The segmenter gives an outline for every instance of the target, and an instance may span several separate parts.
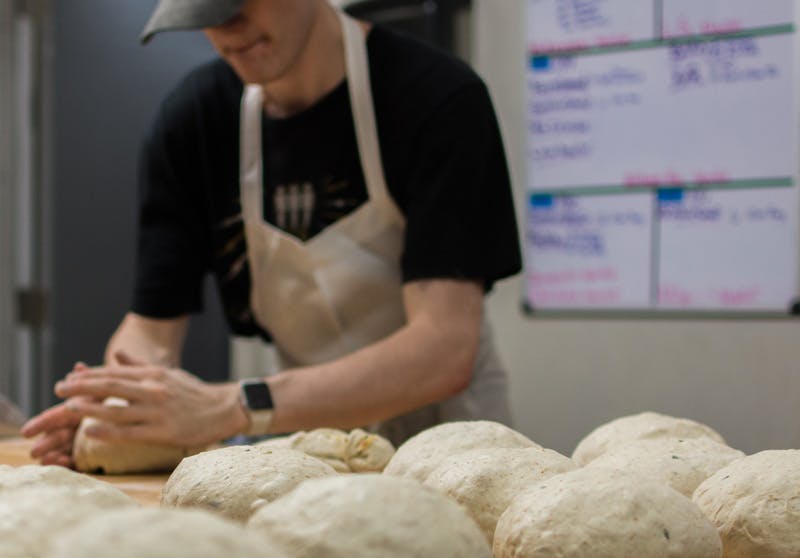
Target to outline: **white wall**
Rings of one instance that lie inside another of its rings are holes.
[[[730,444],[748,453],[770,448],[800,447],[800,321],[566,320],[523,317],[518,307],[522,287],[518,278],[499,284],[490,299],[489,310],[495,326],[499,347],[512,376],[512,402],[517,428],[545,446],[569,453],[581,437],[600,424],[615,417],[643,410],[653,410],[701,420],[720,431]],[[523,207],[525,162],[523,157],[524,137],[524,0],[474,0],[475,64],[489,84],[504,133],[519,208]]]

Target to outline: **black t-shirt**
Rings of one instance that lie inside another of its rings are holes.
[[[458,278],[480,280],[488,291],[495,280],[517,273],[521,266],[518,239],[508,172],[496,118],[484,83],[466,64],[421,42],[376,25],[369,34],[367,45],[381,156],[390,193],[407,220],[401,270],[404,281],[431,278]],[[223,60],[214,60],[192,71],[164,101],[144,146],[140,164],[140,198],[137,275],[132,311],[149,317],[168,318],[202,310],[202,282],[207,271],[215,275],[230,328],[237,334],[269,336],[255,324],[249,306],[250,280],[239,195],[239,114],[243,84]],[[299,238],[308,239],[364,202],[368,198],[360,163],[346,82],[340,84],[307,110],[285,119],[263,118],[265,219]]]

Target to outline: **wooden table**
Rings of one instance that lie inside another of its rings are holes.
[[[150,474],[146,475],[89,475],[94,478],[113,485],[144,505],[157,506],[160,500],[161,489],[168,478],[168,474]],[[27,465],[37,463],[28,455],[34,441],[19,438],[0,439],[0,464],[16,466]]]

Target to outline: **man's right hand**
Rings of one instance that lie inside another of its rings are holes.
[[[23,425],[21,432],[25,437],[30,438],[43,434],[34,444],[30,453],[31,457],[40,461],[42,465],[58,465],[66,467],[73,467],[72,450],[75,434],[81,419],[80,415],[71,411],[70,407],[74,402],[71,398],[46,410]],[[80,372],[89,368],[83,363],[77,363],[72,372]]]

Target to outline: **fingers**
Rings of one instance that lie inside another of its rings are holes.
[[[131,354],[124,350],[119,350],[114,352],[114,357],[118,364],[125,366],[146,366],[148,363],[140,359],[133,357]]]
[[[56,453],[67,454],[71,453],[76,428],[61,428],[49,432],[38,440],[32,447],[30,454],[32,458],[37,459],[41,458],[51,453]]]
[[[24,437],[30,438],[44,432],[49,432],[63,428],[76,428],[81,419],[81,415],[75,413],[68,409],[65,403],[61,403],[43,412],[39,415],[31,419],[22,427],[21,432]]]
[[[157,399],[162,389],[158,384],[142,381],[138,379],[133,380],[120,378],[115,376],[105,377],[93,375],[88,371],[78,376],[56,383],[55,392],[59,397],[65,398],[77,396],[89,397],[94,399],[101,400],[111,397],[121,398],[131,402]],[[75,410],[75,405],[69,405],[70,410]]]
[[[71,411],[82,416],[89,416],[103,421],[121,425],[139,423],[146,420],[152,416],[152,410],[146,406],[142,405],[119,406],[117,405],[105,405],[99,402],[90,400],[83,399],[71,401],[69,404]],[[86,428],[87,435],[93,435],[97,425],[92,425]]]
[[[119,425],[106,422],[97,425],[93,425],[91,429],[86,431],[87,435],[108,442],[130,442],[153,443],[165,443],[166,441],[163,431],[158,425],[150,424],[141,424]]]
[[[67,374],[64,380],[69,381],[86,378],[112,378],[135,381],[139,381],[145,379],[152,379],[157,380],[163,378],[166,372],[165,367],[151,365],[139,366],[129,366],[118,365],[114,366],[107,366],[83,369],[74,371]]]
[[[74,468],[74,461],[70,454],[61,453],[57,452],[51,452],[42,457],[41,462],[42,465],[56,465],[65,467],[70,468]]]

